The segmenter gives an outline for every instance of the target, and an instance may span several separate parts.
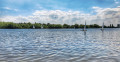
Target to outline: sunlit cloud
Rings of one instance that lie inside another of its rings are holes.
[[[89,2],[87,2],[87,0],[55,0],[35,0],[37,1],[31,0],[18,0],[20,1],[14,0],[0,0],[0,2],[3,2],[0,5],[0,21],[9,22],[13,22],[17,23],[24,22],[29,22],[33,23],[37,22],[40,23],[44,23],[61,24],[65,24],[63,23],[70,24],[76,24],[74,23],[80,24],[84,24],[86,20],[87,22],[87,24],[97,24],[101,25],[104,21],[106,25],[112,24],[117,25],[119,22],[120,24],[120,9],[119,0],[92,0]]]
[[[46,23],[61,24],[65,24],[63,23],[72,24],[76,24],[74,23],[80,24],[84,24],[85,21],[87,21],[87,24],[97,24],[101,25],[104,21],[106,25],[113,24],[115,25],[119,23],[120,21],[120,9],[119,7],[115,8],[105,8],[95,7],[91,7],[95,10],[93,11],[96,12],[96,15],[86,14],[79,11],[69,11],[53,10],[36,10],[36,11],[31,14],[33,15],[27,16],[6,16],[2,18],[1,17],[1,21],[14,22],[18,23],[21,22],[27,22],[36,23],[34,22],[42,23]]]

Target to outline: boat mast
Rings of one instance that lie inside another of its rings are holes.
[[[86,29],[86,21],[85,21],[84,32]]]
[[[102,30],[104,30],[104,23],[103,21]]]

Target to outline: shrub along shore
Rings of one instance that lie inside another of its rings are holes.
[[[58,29],[71,28],[69,29],[73,28],[77,28],[75,29],[80,28],[84,28],[84,25],[82,24],[77,24],[73,25],[63,24],[64,25],[58,24],[52,24],[48,23],[46,24],[42,23],[44,24],[39,23],[35,23],[33,24],[29,22],[27,23],[20,23],[6,22],[0,22],[0,29],[33,29],[33,25],[35,28],[36,29],[41,29],[41,25],[44,29]],[[86,25],[86,28],[100,28],[102,27],[96,24],[91,24],[93,25]],[[104,28],[117,28],[112,25],[114,24],[110,24],[110,26],[104,26]]]

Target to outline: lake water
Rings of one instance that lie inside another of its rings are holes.
[[[102,31],[99,29],[88,29],[87,32],[80,31],[82,30],[80,29],[0,29],[0,62],[120,62],[120,29],[118,28],[112,28],[110,29],[106,29],[103,31]]]

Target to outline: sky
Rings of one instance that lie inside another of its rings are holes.
[[[34,22],[40,23],[44,23],[61,24],[65,24],[63,23],[70,24],[84,24],[85,20],[87,23],[88,24],[97,24],[101,25],[104,22],[106,25],[113,24],[115,25],[120,24],[120,0],[0,0],[0,21],[9,22],[21,23],[22,22],[27,22],[36,23]]]

